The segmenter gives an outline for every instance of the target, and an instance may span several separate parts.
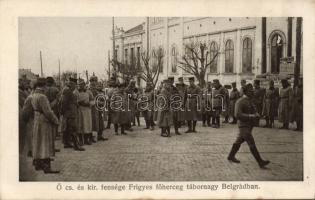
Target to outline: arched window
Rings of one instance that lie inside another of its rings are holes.
[[[243,44],[242,59],[242,72],[245,73],[251,73],[252,71],[252,43],[251,39],[247,37],[243,40]]]
[[[283,39],[280,34],[277,33],[272,37],[271,42],[271,73],[279,73],[280,65],[280,58],[282,57],[283,51]]]
[[[225,48],[225,72],[228,73],[233,73],[234,57],[234,45],[232,40],[228,40],[226,43]]]
[[[171,51],[171,69],[172,73],[176,73],[177,71],[177,60],[178,62],[177,58],[178,60],[177,55],[178,55],[176,45],[173,45]]]
[[[210,65],[210,73],[217,73],[217,68],[218,52],[218,46],[216,42],[212,42],[210,46],[210,58],[208,62],[213,62]]]

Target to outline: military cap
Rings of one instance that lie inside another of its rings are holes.
[[[79,85],[81,85],[85,84],[85,81],[83,79],[79,79],[78,82]]]
[[[236,86],[236,82],[232,82],[231,84],[232,86]]]
[[[241,83],[246,83],[246,81],[247,80],[243,79],[242,78]]]
[[[189,77],[189,81],[194,81],[195,79],[195,77]]]
[[[51,84],[55,82],[56,81],[52,78],[54,77],[48,76],[50,77],[46,77],[46,79],[47,83],[51,83]]]
[[[77,83],[77,78],[71,77],[69,79],[70,82]]]
[[[260,80],[256,79],[255,78],[254,83],[259,85],[260,84]]]
[[[91,76],[90,78],[90,82],[95,82],[93,81],[97,82],[98,80],[97,76]]]
[[[46,85],[46,78],[40,77],[38,79],[37,77],[36,84],[34,84],[38,87],[42,87]]]
[[[219,83],[219,80],[218,79],[214,79],[213,82],[215,83]]]

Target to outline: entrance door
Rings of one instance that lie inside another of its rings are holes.
[[[279,34],[275,34],[272,39],[271,44],[271,73],[279,73],[280,65],[280,58],[282,57],[283,49],[283,41],[280,35]]]

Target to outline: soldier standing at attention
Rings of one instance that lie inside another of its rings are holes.
[[[267,88],[267,89],[264,96],[263,111],[262,115],[265,116],[266,124],[264,127],[267,128],[272,128],[274,124],[274,119],[276,115],[277,117],[277,108],[279,96],[279,92],[277,88],[274,87],[274,82],[275,81],[271,80],[269,82],[269,88]]]
[[[68,84],[64,89],[62,93],[61,110],[61,114],[62,114],[65,121],[66,131],[65,129],[64,136],[64,148],[69,148],[73,147],[75,151],[85,151],[85,149],[81,147],[80,147],[77,136],[78,126],[77,120],[78,112],[78,101],[77,97],[74,93],[74,92],[76,88],[77,79],[75,78],[70,78]],[[72,146],[70,142],[72,138],[73,146]]]
[[[243,79],[241,81],[240,96],[241,97],[242,97],[244,93],[243,91],[245,86],[246,86],[246,81],[247,80]]]
[[[79,136],[81,139],[81,144],[85,144],[90,145],[92,144],[92,116],[91,109],[92,103],[94,98],[92,92],[89,90],[87,90],[84,80],[80,79],[79,80],[79,85],[78,92],[79,90],[78,99],[78,106],[79,104],[78,111],[78,132]]]
[[[290,112],[292,108],[293,91],[287,79],[281,79],[282,87],[280,90],[280,94],[279,113],[279,122],[283,122],[283,126],[279,129],[289,129],[290,116]]]
[[[303,80],[301,77],[298,81],[298,85],[295,86],[293,90],[293,101],[292,118],[292,122],[296,121],[297,129],[296,127],[295,131],[303,131]]]
[[[260,80],[254,80],[254,95],[253,100],[254,104],[256,107],[257,111],[260,116],[262,115],[263,102],[265,91],[264,89],[260,87]],[[259,119],[257,119],[256,125],[259,126]]]
[[[261,169],[270,163],[268,160],[263,160],[260,155],[256,147],[252,132],[255,122],[260,116],[257,111],[255,106],[252,101],[253,96],[254,92],[251,84],[247,84],[244,88],[244,95],[236,102],[235,111],[236,116],[238,120],[239,132],[235,142],[234,143],[228,157],[228,160],[235,163],[240,163],[240,161],[235,158],[235,156],[243,142],[246,141],[249,146],[251,152]]]
[[[237,120],[235,116],[235,105],[237,100],[239,99],[240,95],[238,90],[236,86],[236,82],[233,82],[232,85],[232,92],[231,90],[230,94],[229,111],[230,115],[233,119],[234,120],[230,123],[232,124],[236,124],[237,122]]]
[[[201,91],[199,87],[195,85],[194,81],[195,81],[194,77],[190,77],[189,80],[190,85],[187,87],[186,94],[186,98],[185,96],[186,102],[186,112],[185,114],[188,125],[188,129],[186,132],[186,133],[197,132],[196,129],[196,125],[198,118],[198,107],[199,109],[198,103],[200,106],[200,99],[201,101],[200,94],[201,96]]]
[[[225,101],[226,95],[226,91],[220,83],[218,79],[214,79],[213,81],[214,85],[213,96],[213,107],[215,123],[213,126],[215,128],[220,128],[220,115],[222,111],[224,105],[226,105],[226,99]]]
[[[149,129],[153,130],[154,128],[153,118],[154,106],[154,91],[153,84],[149,82],[147,82],[147,83],[144,94],[144,98],[146,98],[147,102],[147,107],[145,107],[143,111],[143,115],[145,120],[146,126],[147,127],[143,129]]]
[[[36,88],[33,95],[32,94],[31,102],[34,112],[33,137],[32,151],[34,160],[33,162],[36,170],[42,169],[46,173],[59,173],[59,171],[55,171],[51,169],[51,156],[54,156],[54,148],[52,140],[54,140],[53,136],[53,132],[58,124],[59,124],[58,119],[51,109],[48,99],[45,94],[45,90],[46,80],[45,78],[37,78]]]
[[[173,99],[170,99],[175,102],[176,101],[180,99],[179,91],[178,90],[174,85],[174,77],[168,77],[168,81],[170,86],[171,96],[172,94]],[[176,135],[180,135],[182,134],[178,131],[179,127],[179,122],[178,118],[179,112],[178,110],[171,111],[173,112],[173,120],[175,132]],[[178,107],[178,106],[179,105],[175,106]]]
[[[163,85],[160,93],[158,98],[157,99],[158,113],[157,118],[158,124],[161,129],[161,136],[164,137],[171,137],[170,132],[170,128],[173,124],[173,119],[172,112],[170,108],[170,98],[172,94],[171,95],[172,88],[171,90],[171,85],[168,79],[167,79],[163,81]]]
[[[178,125],[180,128],[183,122],[184,124],[185,118],[185,94],[187,89],[187,85],[185,83],[184,85],[183,77],[179,77],[178,80],[178,82],[180,83],[176,84],[176,86],[178,93],[181,97],[181,110],[178,111],[178,115],[177,119],[178,121]]]

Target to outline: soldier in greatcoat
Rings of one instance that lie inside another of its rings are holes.
[[[178,91],[178,94],[182,97],[180,98],[181,100],[181,108],[178,112],[178,117],[177,117],[179,128],[184,123],[186,119],[185,118],[185,96],[187,88],[187,86],[184,82],[183,77],[179,77],[178,80],[178,84],[177,82],[176,87]]]
[[[59,118],[59,110],[58,105],[59,101],[58,96],[60,92],[58,88],[55,85],[55,80],[52,78],[54,77],[47,77],[46,80],[46,85],[45,94],[47,97],[49,101],[51,107],[55,115]],[[52,140],[53,144],[52,144],[56,152],[58,152],[61,150],[55,148],[55,139],[57,135],[58,131],[58,127],[57,126],[55,130],[53,130],[54,135],[53,136],[54,140]]]
[[[303,131],[303,80],[301,77],[298,81],[298,83],[293,89],[293,106],[291,114],[291,122],[296,122],[297,128],[296,127],[295,131]]]
[[[76,89],[77,83],[77,79],[75,78],[70,78],[68,83],[66,87],[65,86],[62,93],[61,102],[61,114],[63,115],[63,119],[65,124],[64,137],[63,139],[64,143],[64,148],[74,148],[74,150],[79,151],[84,151],[85,149],[80,146],[78,140],[78,98],[75,91]],[[73,144],[72,146],[71,144],[71,140]]]
[[[212,106],[212,83],[210,80],[207,84],[206,88],[204,89],[202,98],[203,106],[203,126],[205,126],[207,122],[207,125],[209,128],[211,125],[211,119],[213,115]]]
[[[249,147],[252,154],[258,163],[261,169],[270,163],[268,160],[263,160],[260,155],[255,144],[254,138],[252,134],[253,127],[255,126],[256,121],[260,116],[256,109],[252,99],[254,94],[253,87],[251,84],[247,84],[243,89],[244,94],[236,103],[235,110],[235,114],[238,120],[239,133],[233,145],[228,157],[228,160],[235,163],[240,163],[240,161],[234,157],[240,148],[241,144],[246,141]]]
[[[225,98],[226,96],[226,91],[220,83],[218,79],[214,79],[213,81],[214,85],[214,89],[212,95],[213,93],[212,102],[213,103],[212,105],[214,116],[215,122],[213,126],[215,128],[219,128],[220,126],[220,115],[222,111],[222,110],[226,104]]]
[[[79,78],[78,89],[78,130],[79,138],[81,138],[81,143],[84,144],[91,145],[92,143],[92,117],[91,106],[94,105],[93,102],[94,98],[92,92],[89,90],[87,90],[84,80],[80,79]]]
[[[274,124],[274,120],[277,115],[278,109],[277,107],[279,99],[279,89],[274,87],[274,82],[275,81],[271,80],[269,82],[269,88],[267,88],[264,96],[263,107],[262,115],[265,116],[266,124],[264,127],[267,128],[272,128]]]
[[[244,88],[246,85],[246,81],[247,80],[243,79],[241,81],[241,87],[239,93],[240,91],[240,97],[242,97],[244,93],[243,90],[244,92]]]
[[[161,136],[166,137],[171,137],[170,132],[170,128],[173,124],[173,114],[170,108],[171,99],[170,99],[172,94],[171,92],[172,90],[170,81],[167,79],[163,81],[163,85],[160,93],[157,97],[157,110],[158,108],[157,115],[157,120],[158,124],[161,129]]]
[[[96,95],[102,95],[102,98],[99,98],[99,100],[97,100],[97,103],[98,105],[95,104],[94,107],[98,106],[101,109],[97,109],[98,123],[98,125],[99,123],[97,132],[98,134],[98,138],[97,136],[98,141],[105,141],[109,139],[103,136],[104,126],[104,119],[105,113],[103,108],[106,106],[106,98],[103,98],[104,97],[103,84],[100,82],[98,82],[97,85],[97,90],[98,94]],[[95,96],[94,97],[95,99]]]
[[[282,88],[281,87],[280,92],[279,99],[280,97],[279,107],[279,122],[283,122],[283,126],[279,129],[289,129],[290,116],[291,108],[292,110],[293,90],[290,85],[287,79],[283,79],[281,80]]]
[[[25,127],[26,125],[22,117],[22,109],[25,101],[28,95],[26,89],[26,84],[24,80],[25,79],[20,78],[18,82],[18,92],[19,100],[18,98],[19,108],[19,151],[21,154],[24,147],[26,138]]]
[[[143,110],[142,112],[145,120],[146,126],[144,129],[149,129],[153,130],[154,128],[153,118],[154,106],[154,91],[153,84],[149,82],[148,82],[145,89],[143,97],[144,99],[144,101],[140,100],[145,104],[140,105],[139,103],[139,110],[140,108]]]
[[[185,106],[186,110],[185,114],[188,125],[188,130],[184,133],[196,132],[196,125],[198,118],[198,113],[200,110],[201,93],[202,95],[201,89],[197,86],[195,84],[195,79],[194,77],[190,77],[189,80],[190,85],[187,88],[185,98]]]
[[[54,148],[52,144],[52,140],[54,140],[53,135],[54,126],[58,126],[58,119],[52,110],[49,103],[48,99],[45,94],[45,90],[46,80],[45,78],[37,78],[36,88],[33,95],[32,94],[31,102],[34,112],[33,138],[32,152],[34,161],[33,162],[36,170],[42,169],[46,173],[59,173],[59,171],[55,171],[51,169],[51,158],[54,154]]]
[[[173,121],[175,133],[177,135],[181,135],[181,133],[179,131],[180,123],[178,119],[179,117],[179,113],[180,103],[177,103],[178,99],[179,101],[181,97],[178,90],[174,85],[174,77],[168,77],[168,82],[170,87],[171,97],[170,101],[174,102],[173,103],[171,110],[172,112]],[[175,109],[172,109],[173,108]]]
[[[126,92],[124,83],[119,83],[117,89],[113,91],[110,102],[110,106],[112,111],[112,123],[114,124],[115,134],[118,135],[118,131],[119,125],[121,128],[121,133],[122,135],[126,135],[125,129],[130,125],[130,115],[128,115],[128,95]]]
[[[230,117],[229,113],[230,115],[229,106],[230,100],[228,88],[230,88],[230,86],[228,85],[226,85],[223,87],[225,96],[224,97],[224,110],[222,110],[222,115],[224,116],[224,120],[223,123],[229,123],[229,115]]]
[[[125,89],[125,93],[126,93],[128,97],[127,102],[128,100],[128,105],[126,113],[127,114],[129,118],[129,123],[128,121],[125,125],[125,130],[132,131],[131,124],[134,120],[135,114],[135,99],[136,101],[134,94],[134,89],[136,88],[135,83],[137,83],[133,80],[130,80],[130,81]]]
[[[229,109],[230,115],[233,119],[234,120],[230,123],[232,124],[236,124],[237,122],[237,120],[235,116],[235,105],[236,101],[240,98],[240,94],[236,86],[236,82],[233,82],[232,85],[232,91],[230,92],[230,96]]]
[[[255,105],[260,116],[262,115],[263,101],[265,93],[265,90],[264,89],[260,87],[260,80],[256,80],[258,79],[254,80],[254,95],[253,99],[254,105]],[[256,125],[259,126],[259,119],[257,119]]]

